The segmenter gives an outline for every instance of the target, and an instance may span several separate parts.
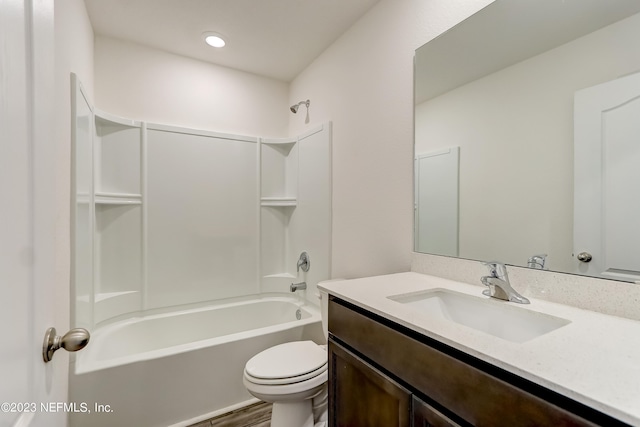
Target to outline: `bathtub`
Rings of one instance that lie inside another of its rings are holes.
[[[242,382],[243,367],[249,358],[266,348],[289,341],[309,339],[320,342],[324,340],[319,309],[293,296],[256,296],[208,306],[127,319],[100,327],[92,332],[90,344],[72,360],[70,374],[70,401],[77,410],[69,413],[69,425],[81,427],[122,426],[150,427],[185,426],[257,401],[245,390]]]

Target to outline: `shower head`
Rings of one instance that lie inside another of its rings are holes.
[[[296,114],[300,106],[304,104],[307,108],[308,109],[310,104],[310,100],[305,100],[307,101],[300,101],[300,102],[296,104],[291,106],[290,109],[292,113]]]

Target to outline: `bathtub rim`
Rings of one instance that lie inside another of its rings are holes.
[[[125,365],[163,358],[212,346],[251,338],[257,336],[309,325],[321,321],[320,308],[307,300],[286,294],[275,294],[271,293],[246,296],[207,303],[198,303],[196,307],[192,305],[175,307],[171,310],[163,309],[158,312],[139,314],[115,321],[110,321],[95,328],[92,334],[92,339],[99,339],[113,331],[136,323],[156,319],[244,305],[248,303],[258,303],[262,301],[273,301],[288,302],[311,314],[306,319],[294,320],[277,324],[191,342],[101,361],[87,360],[91,353],[77,353],[71,362],[70,373],[80,375]]]
[[[147,317],[157,315],[167,314],[184,311],[188,311],[228,305],[232,305],[239,303],[263,299],[281,298],[287,301],[295,301],[295,303],[305,307],[310,305],[320,309],[320,299],[318,294],[315,298],[308,299],[310,296],[297,295],[283,292],[266,292],[212,300],[202,301],[165,307],[150,308],[145,310],[138,310],[105,319],[97,323],[93,326],[92,330],[96,331],[114,323],[119,323],[129,319]]]

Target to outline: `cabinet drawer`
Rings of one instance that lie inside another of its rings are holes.
[[[329,303],[329,332],[333,336],[401,380],[471,424],[477,426],[499,427],[536,426],[598,426],[558,406],[491,375],[456,358],[367,316],[355,311],[336,298],[332,298]]]

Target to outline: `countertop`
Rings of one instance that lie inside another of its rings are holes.
[[[570,320],[567,325],[526,342],[516,343],[430,315],[387,298],[393,296],[437,289],[443,289],[483,298],[481,287],[418,273],[408,272],[367,278],[321,282],[318,288],[344,300],[515,374],[539,384],[629,424],[640,426],[640,322],[532,298],[527,305],[490,299],[497,304],[505,304]]]

